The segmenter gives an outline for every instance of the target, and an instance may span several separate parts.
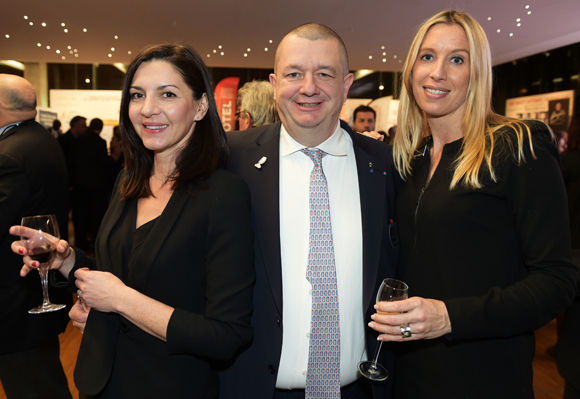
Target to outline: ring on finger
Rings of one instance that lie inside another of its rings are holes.
[[[400,326],[402,336],[404,337],[402,338],[408,338],[412,336],[412,333],[411,328],[408,324],[404,324]]]
[[[77,291],[77,295],[78,299],[82,300],[83,299],[81,295],[82,293],[82,292],[79,288]]]

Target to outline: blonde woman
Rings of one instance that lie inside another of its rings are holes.
[[[569,305],[575,292],[575,271],[571,261],[565,191],[561,176],[557,150],[547,126],[537,121],[513,121],[491,111],[492,74],[489,43],[481,26],[468,14],[446,10],[429,19],[420,29],[411,47],[404,69],[397,135],[394,144],[395,165],[406,182],[399,194],[397,208],[400,229],[401,259],[399,278],[409,284],[412,297],[404,301],[378,304],[377,310],[394,314],[374,314],[370,326],[381,333],[379,340],[399,341],[395,386],[397,398],[533,398],[532,365],[535,344],[533,331],[550,321]]]

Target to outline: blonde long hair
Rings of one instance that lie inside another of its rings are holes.
[[[430,134],[423,112],[419,107],[414,96],[412,86],[412,71],[424,38],[431,27],[438,23],[455,24],[461,26],[465,32],[469,45],[470,67],[470,76],[466,99],[466,110],[462,125],[464,138],[461,151],[454,164],[454,173],[450,186],[451,190],[459,184],[468,188],[482,188],[480,171],[483,165],[493,180],[497,180],[492,163],[493,154],[499,142],[510,145],[511,141],[506,137],[510,131],[514,131],[517,138],[517,153],[512,150],[519,163],[525,161],[523,147],[526,134],[529,140],[532,156],[535,157],[531,140],[531,133],[528,125],[520,121],[510,119],[497,114],[491,109],[492,75],[491,50],[484,30],[475,19],[468,14],[452,10],[439,13],[427,20],[420,28],[410,48],[402,73],[402,86],[398,116],[398,133],[395,138],[393,151],[395,164],[402,178],[406,179],[412,172],[411,162],[417,155],[417,150],[423,139]]]

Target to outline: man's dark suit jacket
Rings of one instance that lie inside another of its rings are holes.
[[[11,243],[18,238],[10,235],[8,231],[11,226],[20,224],[22,217],[46,214],[55,214],[58,219],[62,238],[67,238],[68,218],[68,182],[64,156],[58,143],[46,129],[33,120],[28,120],[0,135],[0,326],[0,355],[17,352],[32,348],[64,331],[69,320],[68,309],[42,315],[31,315],[27,313],[28,309],[38,306],[42,303],[42,291],[38,272],[33,272],[24,278],[20,277],[19,272],[22,266],[22,257],[12,252]],[[49,288],[50,300],[55,303],[72,304],[72,297],[70,292]]]
[[[220,398],[226,399],[249,398],[273,398],[281,354],[283,329],[282,278],[280,247],[279,182],[279,163],[280,123],[233,133],[228,136],[231,154],[228,169],[243,178],[250,188],[254,234],[255,266],[257,279],[254,291],[254,309],[252,320],[254,331],[254,340],[221,375]],[[363,289],[364,321],[370,321],[370,315],[374,313],[375,296],[383,278],[394,277],[398,258],[395,223],[395,198],[400,179],[393,165],[390,147],[383,143],[352,132],[346,123],[340,125],[352,137],[358,173],[363,233]],[[377,332],[367,327],[366,332],[367,353],[370,358],[375,352]],[[268,157],[260,169],[254,165],[263,157]]]

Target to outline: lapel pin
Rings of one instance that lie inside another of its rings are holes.
[[[257,169],[261,169],[262,165],[267,161],[267,157],[263,157],[254,165]]]

